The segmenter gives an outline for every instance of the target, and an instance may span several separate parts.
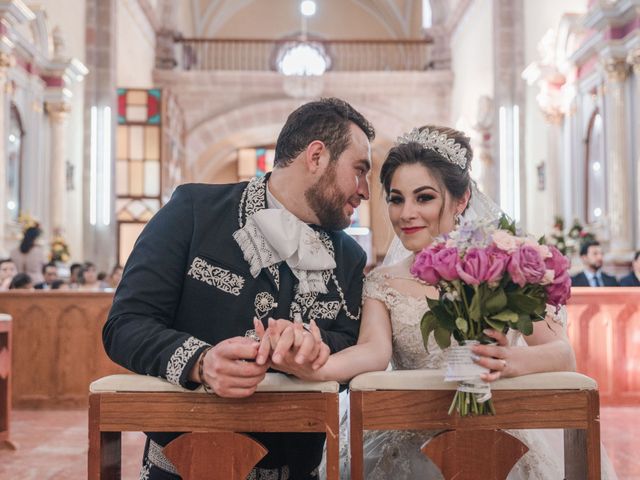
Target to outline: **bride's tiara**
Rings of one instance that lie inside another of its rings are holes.
[[[457,165],[463,170],[466,168],[467,161],[466,156],[467,149],[463,147],[452,138],[448,138],[447,135],[436,130],[430,131],[427,127],[420,131],[417,127],[397,138],[397,144],[417,143],[427,149],[433,150],[445,157],[448,161]]]

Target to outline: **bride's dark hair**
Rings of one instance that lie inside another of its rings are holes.
[[[466,149],[466,165],[463,170],[456,164],[450,161],[435,150],[426,148],[419,143],[413,142],[399,144],[391,148],[381,168],[380,175],[380,181],[387,195],[389,195],[392,178],[397,168],[403,165],[418,164],[423,165],[437,181],[441,189],[445,188],[454,199],[462,198],[471,185],[470,170],[471,159],[473,155],[469,138],[462,132],[451,128],[431,125],[420,127],[420,132],[427,128],[431,132],[435,130],[445,135]],[[443,204],[441,212],[445,209]]]

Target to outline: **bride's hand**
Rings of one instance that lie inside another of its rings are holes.
[[[472,353],[477,356],[474,360],[475,363],[486,368],[490,369],[490,372],[481,375],[482,380],[486,382],[491,382],[501,378],[505,378],[513,375],[513,371],[509,367],[512,350],[508,344],[508,340],[505,334],[492,329],[485,329],[483,334],[496,340],[497,345],[476,345],[472,347]]]

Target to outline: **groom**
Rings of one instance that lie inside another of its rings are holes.
[[[169,202],[150,221],[141,234],[128,261],[103,333],[104,346],[111,359],[134,372],[166,378],[170,382],[193,390],[202,383],[209,392],[225,397],[245,397],[251,395],[269,367],[293,374],[325,360],[329,350],[333,353],[354,344],[358,335],[363,272],[367,257],[357,243],[343,232],[360,200],[369,198],[370,142],[374,137],[374,129],[364,117],[344,101],[333,98],[304,104],[289,116],[277,140],[273,173],[247,182],[227,185],[188,184],[178,187]],[[322,454],[324,434],[250,434],[270,451],[253,472],[252,478],[315,479]],[[175,469],[162,452],[162,447],[179,435],[175,433],[149,433],[143,461],[143,472],[151,479],[178,479]],[[270,330],[280,339],[271,358],[258,358],[258,342],[246,337],[254,327],[253,319],[275,318]],[[291,342],[290,320],[315,321],[320,332],[297,329],[303,341]]]

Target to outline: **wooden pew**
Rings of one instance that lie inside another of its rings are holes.
[[[339,437],[338,382],[307,382],[279,373],[268,373],[252,396],[239,399],[228,399],[205,393],[202,387],[194,391],[187,390],[159,378],[137,375],[115,375],[99,379],[90,385],[88,473],[89,479],[119,479],[121,471],[121,431],[161,432],[166,431],[190,432],[169,443],[163,452],[183,478],[193,480],[244,480],[253,467],[266,453],[266,449],[256,441],[237,432],[324,432],[327,436],[327,480],[339,480]],[[203,454],[203,446],[217,445],[211,455]]]
[[[108,359],[102,344],[101,332],[111,306],[113,294],[104,292],[42,291],[13,291],[0,293],[0,311],[13,316],[12,397],[14,408],[31,408],[86,407],[88,403],[87,387],[92,381],[106,375],[128,372]]]
[[[496,415],[461,418],[458,414],[449,415],[448,410],[454,395],[456,382],[443,382],[444,372],[439,370],[406,370],[366,373],[355,377],[350,383],[350,408],[351,480],[363,480],[363,434],[365,430],[444,430],[420,448],[438,467],[446,480],[504,479],[527,448],[522,442],[500,430],[509,429],[539,429],[558,428],[565,429],[565,477],[569,480],[596,480],[600,478],[600,431],[598,393],[597,386],[592,379],[573,372],[554,372],[529,375],[496,381],[491,385]],[[469,445],[478,445],[482,448],[474,449]]]
[[[10,438],[10,420],[12,407],[11,396],[11,383],[12,377],[11,358],[12,336],[12,319],[10,315],[0,313],[0,448],[7,448],[15,450],[17,446]]]
[[[599,288],[581,287],[573,287],[567,308],[568,316],[568,334],[576,354],[577,371],[597,380],[600,393],[600,400],[603,405],[637,405],[640,401],[640,287],[603,287]]]

